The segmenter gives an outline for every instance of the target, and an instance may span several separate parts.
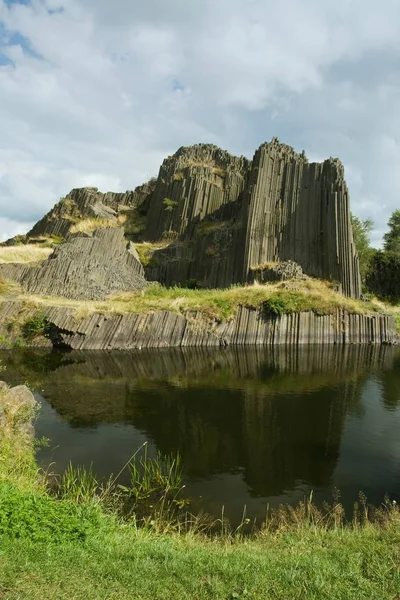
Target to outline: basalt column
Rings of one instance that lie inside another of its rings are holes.
[[[165,159],[160,169],[156,187],[149,206],[145,236],[146,240],[154,241],[167,237],[183,239],[191,236],[195,226],[208,216],[215,215],[227,204],[235,202],[245,186],[246,178],[249,171],[250,162],[245,157],[235,157],[213,145],[205,144],[200,144],[190,147],[182,147],[172,156]]]
[[[341,283],[342,291],[348,296],[359,297],[361,292],[358,258],[353,241],[349,205],[349,197],[342,164],[336,159],[329,159],[321,163],[309,163],[304,154],[298,154],[290,147],[280,143],[275,139],[270,143],[263,144],[254,156],[245,203],[248,212],[243,277],[247,277],[250,269],[266,263],[293,260],[299,264],[308,275]]]

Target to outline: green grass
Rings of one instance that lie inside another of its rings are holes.
[[[269,285],[238,286],[227,289],[188,289],[176,287],[168,288],[158,285],[154,285],[139,293],[122,293],[114,296],[101,306],[107,306],[119,312],[136,312],[141,313],[162,310],[169,310],[182,313],[190,311],[200,311],[207,317],[220,320],[229,320],[235,316],[239,306],[258,308],[263,307],[266,311],[276,315],[288,314],[303,311],[313,311],[318,314],[333,314],[338,308],[361,314],[382,310],[382,305],[376,305],[372,302],[363,302],[348,298],[332,290],[328,284],[315,280],[310,281]]]
[[[400,587],[399,532],[395,528],[382,532],[372,527],[357,531],[341,530],[327,532],[310,529],[265,536],[256,539],[229,541],[208,540],[198,535],[167,535],[116,524],[103,522],[96,532],[90,533],[82,542],[73,542],[66,537],[63,541],[35,542],[24,539],[2,539],[0,549],[0,594],[9,600],[25,599],[122,600],[192,599],[201,600],[232,599],[259,600],[397,600]]]
[[[146,314],[158,311],[170,311],[181,314],[192,312],[201,312],[206,319],[222,321],[233,319],[240,306],[264,309],[268,313],[278,315],[288,314],[303,311],[312,311],[319,315],[334,314],[338,308],[356,314],[386,313],[395,313],[396,308],[374,300],[366,302],[346,297],[337,292],[326,282],[310,279],[305,281],[292,281],[263,285],[234,286],[227,289],[193,289],[177,287],[166,288],[158,284],[152,285],[142,291],[117,293],[105,300],[89,302],[71,300],[59,297],[46,297],[20,293],[17,287],[10,286],[6,281],[0,281],[0,302],[9,299],[16,299],[29,309],[35,308],[39,311],[48,306],[64,306],[73,308],[79,313],[87,315],[93,312],[123,314],[132,312],[142,314]],[[161,248],[163,244],[143,243],[136,246],[143,265],[151,266],[156,263],[153,255],[154,249]],[[20,321],[24,316],[24,310],[22,306],[19,316]]]

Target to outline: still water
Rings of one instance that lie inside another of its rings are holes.
[[[50,445],[39,452],[38,459],[42,466],[60,472],[69,464],[93,466],[99,476],[115,475],[142,444],[148,442],[149,454],[180,452],[184,467],[185,496],[192,498],[192,507],[220,516],[223,505],[226,514],[234,523],[240,521],[244,505],[252,518],[263,519],[267,504],[275,506],[283,502],[294,504],[312,492],[316,502],[331,501],[333,488],[339,488],[344,506],[349,512],[361,489],[371,503],[379,504],[386,494],[400,502],[400,351],[394,347],[350,346],[345,348],[312,346],[308,348],[288,349],[237,348],[215,349],[160,350],[125,353],[18,351],[0,352],[0,359],[7,368],[2,375],[11,384],[25,382],[32,387],[42,407],[36,426],[37,436],[50,438]]]

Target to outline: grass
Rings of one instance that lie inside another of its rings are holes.
[[[158,242],[145,242],[135,243],[135,247],[138,253],[141,262],[143,266],[156,266],[156,259],[152,258],[155,251],[165,248],[169,244],[169,240],[166,239]]]
[[[177,287],[165,288],[159,285],[152,286],[143,291],[134,293],[126,292],[115,295],[102,304],[103,308],[120,312],[137,312],[142,313],[166,310],[181,313],[200,311],[206,316],[220,320],[228,320],[234,317],[237,312],[239,306],[258,308],[262,307],[275,314],[280,314],[311,310],[319,314],[327,314],[334,313],[338,308],[361,314],[380,311],[381,307],[372,302],[363,302],[348,298],[332,290],[328,284],[315,280],[309,280],[302,282],[289,282],[263,286],[257,285],[232,287],[227,289],[186,289]]]
[[[34,263],[45,260],[53,253],[53,248],[45,247],[39,247],[34,244],[25,244],[27,245],[7,246],[0,247],[0,264],[15,263]]]
[[[323,512],[316,510],[310,498],[295,508],[282,507],[270,517],[263,528],[244,538],[240,528],[231,532],[223,516],[212,523],[219,526],[218,535],[204,531],[206,519],[185,513],[185,519],[172,521],[159,513],[139,522],[134,513],[127,518],[120,518],[109,504],[94,501],[95,485],[92,474],[70,468],[58,498],[51,491],[35,465],[33,447],[24,436],[19,426],[33,416],[23,412],[9,413],[0,433],[0,597],[9,600],[99,600],[166,600],[177,598],[189,600],[234,599],[257,600],[371,600],[396,600],[400,587],[400,521],[398,507],[389,504],[371,514],[362,497],[354,522],[344,526],[342,506],[337,502]],[[132,485],[146,494],[158,480],[164,488],[180,486],[180,465],[172,459],[165,464],[157,457],[151,462],[143,458],[141,471],[132,466]]]
[[[81,220],[71,227],[70,233],[91,233],[98,229],[119,227],[121,223],[118,220],[101,218],[87,218],[82,220]]]
[[[394,307],[375,300],[366,302],[346,297],[335,291],[329,283],[313,279],[302,281],[290,281],[264,285],[255,284],[246,286],[236,286],[226,289],[192,289],[177,287],[166,288],[157,284],[137,292],[121,292],[101,301],[81,301],[62,298],[18,293],[18,287],[0,281],[0,302],[10,298],[20,301],[27,308],[40,310],[50,306],[60,306],[69,307],[77,311],[77,316],[84,316],[94,312],[118,314],[135,313],[146,314],[159,311],[170,311],[180,314],[200,311],[206,319],[225,321],[234,318],[240,306],[259,308],[276,315],[288,314],[303,311],[312,311],[319,315],[333,314],[339,309],[358,314],[371,314],[381,312],[393,314],[399,324],[400,307]],[[161,244],[142,243],[136,246],[143,265],[151,265],[152,254]]]

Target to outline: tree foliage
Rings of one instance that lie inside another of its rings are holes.
[[[375,253],[372,259],[366,278],[366,282],[369,289],[377,295],[392,302],[396,303],[400,301],[400,253],[384,251],[380,250]]]
[[[364,280],[372,258],[375,251],[370,245],[370,235],[374,224],[371,219],[362,220],[351,213],[351,220],[353,233],[353,237],[355,245],[359,257],[360,273],[363,282]]]
[[[393,212],[388,222],[389,230],[384,236],[384,250],[388,252],[400,253],[400,209]]]

